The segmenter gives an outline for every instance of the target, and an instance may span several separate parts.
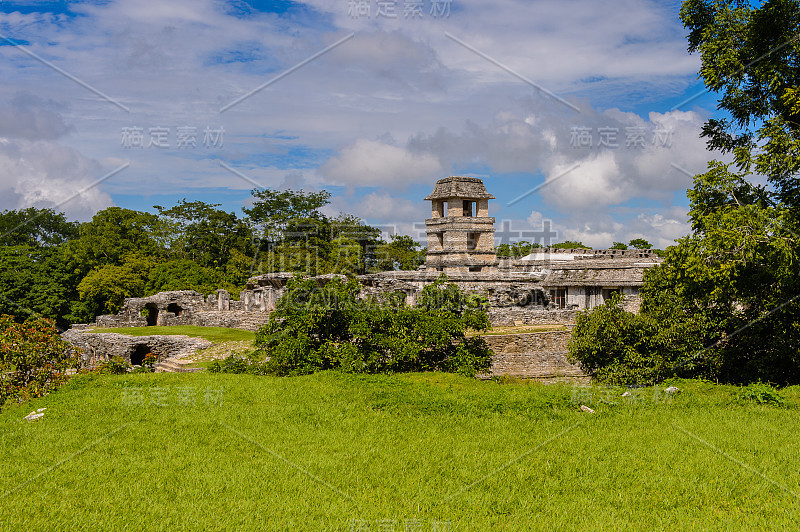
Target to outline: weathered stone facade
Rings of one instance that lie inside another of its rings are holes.
[[[422,289],[443,274],[465,291],[483,295],[489,300],[491,322],[498,325],[568,324],[574,322],[575,311],[592,308],[601,304],[615,293],[624,295],[624,305],[631,310],[638,311],[638,294],[645,269],[659,264],[660,259],[649,250],[607,250],[539,248],[524,258],[498,260],[494,250],[494,218],[489,217],[489,200],[494,198],[478,178],[448,177],[437,182],[433,192],[425,199],[432,202],[432,217],[426,221],[428,248],[426,264],[413,271],[391,271],[359,276],[363,296],[379,296],[388,292],[402,292],[407,304],[414,304]],[[98,316],[97,325],[103,327],[159,325],[203,325],[241,328],[255,330],[267,320],[293,274],[282,272],[251,277],[237,302],[223,289],[206,297],[194,291],[163,292],[146,298],[128,298],[117,316]],[[314,278],[322,285],[336,276],[325,275]]]
[[[74,329],[62,333],[62,339],[81,349],[81,363],[83,367],[91,367],[115,357],[119,357],[134,365],[140,365],[146,355],[151,354],[160,362],[173,357],[181,357],[212,345],[209,341],[201,338],[178,335],[131,336],[113,333],[92,333]]]
[[[256,330],[268,320],[268,312],[272,307],[268,308],[263,305],[254,305],[251,294],[248,301],[242,300],[238,301],[232,300],[227,290],[219,290],[205,298],[200,293],[190,290],[158,293],[152,296],[141,298],[127,298],[118,314],[97,316],[96,327],[132,327],[186,325],[213,326]]]
[[[494,219],[488,216],[488,201],[496,198],[487,192],[481,180],[476,178],[453,176],[437,181],[433,192],[424,199],[432,202],[432,214],[430,219],[426,220],[427,246],[426,267],[448,274],[464,272],[491,272],[498,263],[494,248]]]
[[[486,378],[494,376],[509,376],[545,380],[559,380],[587,382],[588,378],[578,365],[570,363],[567,359],[567,347],[571,332],[567,330],[532,333],[492,335],[484,337],[494,354],[490,373],[482,376]]]

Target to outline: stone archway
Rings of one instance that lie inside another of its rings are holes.
[[[153,303],[147,303],[144,308],[147,314],[146,318],[148,326],[153,326],[157,325],[158,315],[159,311],[157,305]]]
[[[167,311],[172,313],[177,317],[181,316],[183,311],[182,307],[176,303],[170,303],[167,308]]]
[[[146,344],[137,344],[134,349],[134,350],[130,355],[130,359],[131,365],[141,365],[147,355],[152,354],[151,348]]]

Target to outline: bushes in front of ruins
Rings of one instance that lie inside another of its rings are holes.
[[[715,349],[704,349],[702,345],[703,335],[698,326],[699,320],[684,320],[675,315],[680,311],[665,300],[660,313],[654,314],[644,312],[637,314],[626,311],[622,308],[622,295],[616,294],[602,305],[578,313],[568,347],[570,361],[579,363],[583,370],[599,382],[615,385],[651,385],[670,377],[712,377],[718,365]]]
[[[250,355],[246,354],[240,355],[232,355],[224,359],[212,361],[207,369],[208,372],[215,373],[249,374],[256,375],[264,375],[268,374],[265,364],[251,353]]]
[[[15,322],[13,316],[4,315],[0,317],[0,407],[7,402],[20,402],[45,395],[67,381],[67,369],[79,368],[80,362],[77,350],[61,339],[56,328],[50,321],[40,318],[34,318],[21,323]]]
[[[116,356],[100,362],[91,370],[100,374],[111,375],[120,375],[130,373],[133,369],[131,364],[122,357]]]
[[[257,333],[255,355],[264,360],[263,371],[275,375],[300,375],[328,369],[357,373],[380,373],[418,371],[443,371],[474,375],[490,367],[492,354],[483,338],[467,334],[489,329],[485,300],[465,294],[443,276],[422,291],[417,306],[405,306],[403,293],[387,294],[383,300],[359,297],[359,285],[353,280],[332,279],[322,286],[315,280],[296,277],[291,280],[270,319]]]

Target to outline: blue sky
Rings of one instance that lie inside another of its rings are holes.
[[[144,210],[188,198],[222,204],[226,209],[240,212],[254,186],[330,191],[334,197],[327,213],[349,212],[389,231],[421,236],[418,225],[430,212],[423,199],[438,179],[452,174],[482,177],[492,195],[491,214],[521,234],[535,232],[548,219],[562,239],[574,239],[598,247],[642,236],[662,248],[688,231],[685,189],[712,158],[699,134],[703,122],[715,114],[716,99],[697,81],[699,59],[686,53],[685,31],[678,20],[679,2],[568,0],[451,0],[325,0],[265,2],[123,0],[99,2],[0,2],[0,209],[56,207],[75,219],[88,220],[95,211],[113,205]]]

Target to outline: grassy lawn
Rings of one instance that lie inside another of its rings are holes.
[[[329,372],[295,379],[197,373],[78,377],[57,393],[0,413],[0,530],[423,530],[796,530],[800,510],[797,435],[800,430],[800,388],[784,389],[785,408],[738,403],[735,388],[688,381],[677,384],[683,391],[670,399],[660,388],[639,390],[631,397],[621,397],[622,390],[475,380],[444,374],[352,376]],[[35,422],[21,421],[24,414],[45,407],[45,417]],[[579,403],[593,407],[596,414],[580,412]]]
[[[567,330],[567,327],[563,325],[557,325],[525,325],[503,326],[494,326],[487,332],[481,335],[502,335],[528,333],[559,331]]]
[[[236,341],[253,341],[255,338],[255,333],[251,331],[240,329],[217,327],[185,326],[149,326],[147,327],[107,328],[99,328],[91,329],[91,332],[102,333],[108,332],[136,336],[161,335],[185,335],[193,337],[201,337],[213,342]]]

